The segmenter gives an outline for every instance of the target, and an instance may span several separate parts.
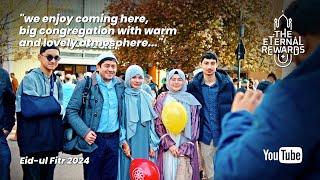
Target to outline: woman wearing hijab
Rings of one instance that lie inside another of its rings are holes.
[[[141,88],[144,81],[144,75],[143,71],[141,67],[137,65],[130,65],[126,71],[125,76],[125,89],[123,107],[123,119],[121,123],[121,128],[120,141],[123,152],[124,153],[120,153],[120,163],[118,179],[123,180],[129,180],[129,169],[131,158],[139,158],[150,159],[154,158],[158,149],[159,139],[155,131],[154,119],[158,116],[153,109],[152,102],[152,97]]]
[[[184,180],[188,179],[193,180],[199,180],[200,178],[198,158],[196,143],[196,141],[199,135],[199,119],[200,121],[199,113],[201,105],[194,96],[187,92],[186,93],[187,86],[186,88],[185,74],[179,69],[172,69],[167,76],[167,87],[169,91],[161,94],[157,99],[155,107],[158,117],[156,120],[156,131],[160,138],[160,144],[157,162],[161,176],[161,180]],[[168,131],[163,124],[161,116],[163,107],[168,103],[173,101],[180,102],[186,109],[188,118],[187,123],[184,129],[180,134],[176,135],[173,134]]]

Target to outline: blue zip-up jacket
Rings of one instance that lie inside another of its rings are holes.
[[[204,114],[204,109],[206,108],[201,108],[200,113],[200,128],[199,141],[209,145],[212,139],[212,134],[215,134],[217,136],[216,139],[220,139],[221,130],[220,125],[221,127],[221,121],[224,115],[230,111],[233,100],[235,94],[235,90],[233,84],[225,71],[217,69],[216,73],[215,73],[219,86],[217,97],[217,116],[216,118],[218,126],[217,131],[219,132],[211,132],[210,123],[208,119]],[[192,81],[187,87],[187,92],[191,93],[203,106],[205,105],[204,101],[204,97],[202,92],[203,72],[200,72],[194,77]]]
[[[243,179],[247,180],[252,179],[320,179],[320,112],[320,95],[319,91],[320,87],[320,46],[318,49],[285,78],[268,89],[261,104],[253,114],[243,111],[227,114],[222,121],[222,135],[219,143],[215,161],[215,179]],[[302,162],[298,164],[283,164],[279,162],[280,155],[278,150],[282,147],[302,147]],[[278,152],[278,157],[273,156],[274,152]],[[268,153],[267,159],[264,153],[268,151],[272,154]]]
[[[21,111],[21,96],[23,93],[28,95],[40,97],[50,96],[50,78],[42,72],[40,68],[35,68],[26,75],[23,79],[17,91],[16,98],[17,126],[18,146],[19,144],[20,155],[23,156],[34,153],[54,151],[57,152],[62,150],[63,136],[62,119],[63,109],[60,114],[27,118],[23,117]],[[63,94],[62,90],[62,86],[60,80],[56,75],[52,74],[54,81],[54,88],[53,95],[62,107]],[[44,108],[51,108],[49,107],[41,107]]]

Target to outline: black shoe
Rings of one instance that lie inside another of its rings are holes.
[[[204,174],[202,169],[200,172],[200,179],[203,179],[204,178]]]

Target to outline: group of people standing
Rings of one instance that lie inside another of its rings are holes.
[[[82,153],[84,158],[89,158],[89,163],[84,165],[84,179],[117,179],[124,180],[129,179],[129,168],[131,160],[137,158],[144,158],[154,161],[160,169],[161,179],[167,180],[180,179],[200,179],[200,164],[202,159],[202,168],[208,179],[213,177],[213,158],[217,142],[221,133],[220,126],[221,117],[230,110],[235,91],[232,82],[225,72],[217,70],[218,58],[214,52],[205,52],[200,61],[204,72],[197,74],[192,83],[187,85],[184,72],[179,69],[172,69],[167,76],[167,85],[168,91],[162,93],[155,99],[142,88],[144,81],[144,71],[139,65],[130,65],[125,73],[125,80],[116,77],[118,59],[110,52],[102,54],[97,58],[97,71],[93,73],[91,77],[79,81],[75,87],[67,105],[63,100],[63,85],[58,77],[53,72],[58,65],[60,50],[54,46],[41,46],[38,58],[41,66],[32,70],[24,77],[17,91],[16,102],[18,143],[21,157],[27,157],[37,159],[45,157],[55,157],[63,148],[76,150]],[[183,131],[177,135],[167,130],[162,121],[161,113],[164,106],[171,101],[180,102],[187,111],[187,124]],[[55,164],[40,164],[36,162],[32,164],[22,164],[25,179],[53,179]],[[77,136],[72,139],[72,143],[64,144],[63,120],[69,124]],[[34,115],[24,112],[33,106],[26,106],[26,98],[36,104],[43,100],[46,104],[32,110]],[[9,178],[9,167],[7,163],[6,176],[5,180]],[[88,92],[85,100],[82,94],[87,87]],[[11,116],[14,121],[13,112]],[[200,140],[200,146],[197,145]]]
[[[172,69],[167,76],[167,85],[168,91],[160,94],[156,100],[142,88],[144,81],[144,71],[139,65],[130,65],[125,73],[124,81],[115,76],[117,68],[117,58],[111,53],[102,54],[97,59],[97,72],[92,74],[89,100],[82,111],[82,93],[86,85],[86,80],[80,81],[77,85],[66,109],[66,116],[73,129],[78,133],[79,139],[73,146],[82,152],[84,157],[89,157],[90,163],[84,165],[84,179],[117,179],[124,180],[129,179],[129,168],[131,160],[137,158],[142,158],[154,161],[160,169],[161,179],[167,180],[180,179],[200,179],[200,159],[205,159],[203,169],[208,178],[213,178],[213,157],[215,150],[215,146],[221,133],[219,126],[222,116],[231,109],[231,105],[235,91],[232,83],[225,72],[217,70],[218,58],[214,52],[205,52],[201,60],[204,71],[196,76],[193,82],[187,86],[185,75],[180,69]],[[178,135],[174,135],[167,130],[163,124],[161,115],[163,107],[168,103],[173,101],[179,102],[187,109],[188,118],[186,128]],[[197,145],[198,140],[201,141],[200,152]],[[199,151],[202,158],[198,157]]]
[[[214,52],[205,52],[201,58],[202,72],[197,74],[187,86],[184,73],[179,69],[172,69],[167,76],[167,92],[161,93],[154,102],[151,95],[143,90],[144,73],[140,66],[131,64],[126,71],[124,81],[115,76],[117,70],[118,60],[112,53],[103,54],[97,58],[97,71],[89,78],[81,81],[77,84],[66,108],[63,107],[63,94],[61,82],[53,73],[60,59],[58,47],[42,46],[38,56],[41,66],[30,71],[23,79],[16,93],[16,107],[18,127],[18,142],[21,157],[28,157],[37,160],[44,157],[54,157],[65,148],[81,151],[85,158],[89,158],[89,163],[84,165],[84,179],[114,179],[129,180],[129,166],[131,159],[142,158],[153,160],[160,170],[161,180],[185,179],[200,180],[200,168],[208,179],[287,179],[319,179],[319,123],[320,95],[318,91],[320,75],[320,47],[319,0],[294,0],[285,12],[286,17],[292,18],[292,30],[304,41],[305,53],[294,56],[293,60],[298,66],[290,75],[268,88],[264,98],[262,92],[248,89],[245,93],[240,92],[235,95],[235,89],[228,75],[223,71],[217,69],[219,59]],[[10,179],[9,167],[11,159],[10,152],[6,139],[14,124],[14,104],[15,98],[8,74],[0,68],[0,179]],[[164,125],[161,112],[165,105],[173,101],[181,102],[187,113],[187,122],[181,134],[172,134]],[[281,147],[299,147],[304,155],[299,156],[300,164],[284,164],[275,159],[269,160],[264,155],[264,149],[277,153]],[[25,179],[53,179],[55,164],[22,164]],[[66,148],[63,139],[63,119],[70,124],[76,135]]]

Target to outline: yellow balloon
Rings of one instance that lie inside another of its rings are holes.
[[[172,133],[177,135],[178,134],[185,128],[187,121],[187,113],[185,107],[180,103],[176,101],[172,101],[172,102],[167,103],[164,107],[162,111],[162,121],[167,130]]]

